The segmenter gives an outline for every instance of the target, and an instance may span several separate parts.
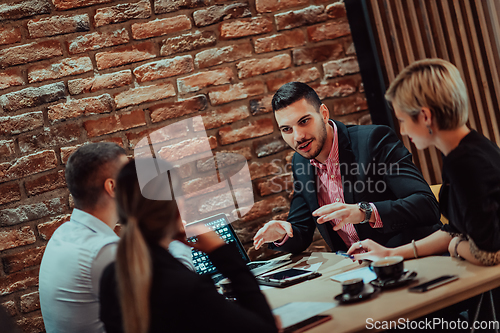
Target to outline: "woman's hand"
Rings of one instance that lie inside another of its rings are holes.
[[[218,234],[211,230],[203,224],[199,223],[187,227],[186,232],[189,237],[196,236],[197,240],[196,243],[190,243],[185,240],[186,239],[182,240],[185,244],[197,250],[204,252],[208,254],[225,244],[226,244],[219,236]]]
[[[357,242],[352,245],[346,253],[354,255],[354,260],[362,260],[366,259],[371,260],[376,260],[384,257],[391,256],[391,249],[385,247],[377,243],[370,239],[368,239],[361,241]],[[364,253],[361,251],[367,251]]]

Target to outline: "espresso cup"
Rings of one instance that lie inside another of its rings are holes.
[[[352,296],[357,295],[362,292],[362,291],[364,287],[363,279],[361,278],[355,278],[353,279],[347,280],[342,282],[342,290],[343,294],[348,294]]]
[[[372,262],[370,269],[376,274],[378,279],[381,281],[397,280],[401,277],[404,271],[404,264],[403,262],[404,258],[400,256],[394,256],[390,257],[386,257]]]

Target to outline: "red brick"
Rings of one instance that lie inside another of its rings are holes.
[[[266,33],[272,31],[273,27],[273,22],[271,18],[267,17],[256,17],[254,18],[244,19],[228,22],[224,22],[219,25],[220,34],[221,39],[231,39],[238,38],[255,35]]]
[[[160,19],[155,19],[155,20],[143,23],[136,23],[131,26],[132,31],[132,35],[134,39],[142,39],[164,35],[180,31],[191,29],[192,26],[191,21],[186,15],[178,15],[180,16],[171,17]]]
[[[4,277],[0,278],[0,296],[6,295],[17,291],[26,289],[30,287],[38,284],[38,269],[34,269],[28,271],[15,273]]]
[[[344,3],[341,1],[330,4],[326,6],[326,11],[328,18],[334,19],[337,18],[344,17],[347,15]]]
[[[327,81],[312,85],[311,86],[317,93],[320,99],[336,97],[344,97],[353,94],[357,88],[357,84],[354,79],[345,79],[337,81]]]
[[[21,198],[21,194],[19,184],[15,183],[11,183],[9,184],[1,184],[0,187],[0,205],[11,202],[15,201],[19,201]]]
[[[211,0],[154,0],[154,9],[156,14],[159,14],[173,12],[183,9],[187,9],[192,8],[206,6],[211,4]]]
[[[0,226],[9,226],[45,217],[51,215],[61,214],[66,209],[65,200],[64,198],[55,198],[32,204],[27,204],[13,208],[3,209],[0,213]]]
[[[245,214],[240,221],[243,222],[252,221],[275,212],[276,210],[281,209],[288,209],[289,205],[288,201],[284,197],[278,196],[256,202],[255,202],[253,206],[248,213]],[[240,207],[243,211],[245,209]],[[235,216],[236,218],[236,214],[232,214]]]
[[[38,232],[41,238],[44,240],[48,241],[51,237],[57,228],[65,222],[69,221],[71,216],[71,214],[64,214],[66,215],[61,215],[54,218],[50,221],[43,223],[38,224],[37,226]]]
[[[203,177],[190,180],[186,181],[182,185],[183,194],[184,198],[189,198],[205,194],[216,191],[222,189],[227,188],[227,184],[221,180],[220,183],[216,174],[214,175],[208,175]]]
[[[90,33],[90,34],[78,36],[72,39],[68,40],[67,44],[68,46],[68,50],[70,54],[75,54],[98,49],[127,43],[129,42],[129,36],[127,30],[123,28],[117,30],[106,32],[106,31]]]
[[[187,55],[183,56],[179,56],[169,59],[163,59],[159,61],[148,63],[140,66],[136,68],[133,72],[139,82],[143,82],[185,74],[193,71],[194,69],[193,59],[191,55]]]
[[[367,100],[362,96],[350,96],[343,99],[337,99],[333,104],[332,114],[336,115],[344,115],[353,113],[368,109]]]
[[[286,12],[275,15],[276,25],[278,30],[290,29],[301,26],[306,25],[312,24],[320,22],[327,20],[327,16],[324,12],[325,8],[321,5],[322,6],[310,6],[300,10]]]
[[[45,246],[34,248],[6,256],[2,260],[5,272],[8,274],[20,271],[26,268],[39,265],[41,263],[42,257],[45,249]]]
[[[5,229],[0,229],[0,251],[17,247],[21,246],[35,243],[36,239],[35,235],[32,229],[28,225],[23,227],[9,230]],[[0,294],[2,294],[2,290],[7,287],[3,282],[0,282]]]
[[[16,116],[10,116],[0,117],[0,135],[4,135],[9,136],[33,130],[39,128],[43,126],[43,114],[40,110],[36,112],[33,112],[21,114]]]
[[[293,56],[293,60],[296,66],[317,62],[321,62],[340,58],[343,51],[343,46],[339,43],[334,44],[328,44],[314,47],[298,49],[294,49],[292,52]]]
[[[297,29],[296,30],[288,31],[270,36],[256,39],[254,41],[255,53],[261,53],[270,52],[284,49],[296,47],[304,45],[306,41],[304,33],[301,30]]]
[[[64,170],[59,170],[59,171],[36,178],[32,180],[25,180],[25,188],[28,194],[31,196],[49,191],[51,191],[55,189],[60,188],[66,187],[65,173]]]
[[[334,22],[326,22],[328,23],[308,27],[307,31],[310,41],[317,42],[329,39],[335,39],[344,36],[350,35],[351,33],[349,23],[346,21],[338,21]]]
[[[162,84],[143,86],[133,88],[115,95],[115,102],[118,109],[131,105],[135,105],[146,102],[155,101],[170,97],[175,96],[175,91],[173,85],[170,83],[164,83]]]
[[[272,112],[272,101],[273,95],[271,94],[272,95],[267,95],[259,98],[250,100],[249,102],[250,108],[252,115],[257,115]]]
[[[346,45],[346,52],[345,50],[346,55],[350,56],[351,55],[356,55],[356,52],[354,43],[352,41],[348,41],[350,42]]]
[[[22,332],[29,333],[36,333],[43,332],[45,331],[43,319],[41,315],[40,314],[36,314],[33,316],[24,316],[16,322],[18,326],[22,331]]]
[[[20,298],[20,302],[21,312],[26,313],[34,311],[40,309],[39,291],[38,293],[38,291],[23,295]]]
[[[13,68],[0,73],[0,90],[8,88],[14,86],[24,85],[25,83],[23,78],[18,68]]]
[[[129,148],[136,148],[145,146],[141,140],[149,136],[151,141],[151,142],[160,143],[165,142],[170,140],[187,136],[188,129],[183,122],[179,122],[169,125],[168,126],[168,131],[163,129],[165,127],[153,128],[149,128],[145,130],[138,132],[127,132],[126,136],[129,141]],[[140,141],[142,145],[137,145]]]
[[[4,111],[14,111],[25,108],[34,107],[59,100],[65,96],[65,86],[63,82],[59,82],[38,87],[29,87],[19,91],[13,92],[0,96],[0,105],[3,107]]]
[[[335,119],[345,124],[346,125],[362,125],[371,124],[371,120],[370,116],[369,111],[362,111],[364,112],[360,112],[344,115],[346,116],[339,116]]]
[[[235,122],[239,120],[249,118],[250,114],[246,105],[243,105],[238,107],[230,106],[223,107],[216,110],[214,110],[202,114],[203,123],[206,130],[219,127],[223,125]]]
[[[274,131],[274,124],[272,119],[268,118],[264,118],[253,122],[243,127],[237,129],[233,129],[230,127],[225,127],[219,130],[220,141],[222,145],[229,144],[248,139],[262,136],[270,134]]]
[[[89,6],[97,4],[100,4],[112,2],[114,0],[52,0],[53,3],[57,10],[65,10],[69,9],[74,8]]]
[[[45,128],[43,132],[35,134],[23,136],[18,139],[20,149],[23,154],[30,151],[56,147],[57,146],[64,145],[78,140],[81,133],[81,125],[76,123],[65,124],[55,127]]]
[[[55,168],[57,164],[56,156],[54,150],[47,150],[23,156],[13,162],[0,163],[0,182],[4,182],[8,180],[12,180],[26,177],[26,176],[38,173]]]
[[[4,68],[16,65],[23,64],[54,57],[62,55],[62,49],[58,40],[48,40],[41,42],[36,42],[8,48],[0,50],[0,67]]]
[[[124,46],[116,48],[111,51],[103,52],[96,54],[96,61],[98,69],[100,70],[112,67],[115,67],[130,63],[136,62],[149,59],[156,57],[156,54],[153,43],[148,41],[139,44],[131,45]]]
[[[359,65],[358,61],[356,57],[350,57],[328,62],[323,64],[323,70],[325,74],[325,78],[332,78],[336,77],[359,72]]]
[[[263,181],[258,184],[258,188],[261,196],[265,196],[278,193],[285,191],[290,192],[293,188],[293,178],[292,173],[288,173],[284,174],[275,176],[268,180]]]
[[[200,111],[205,110],[208,104],[208,102],[205,95],[198,95],[193,97],[176,102],[157,104],[149,108],[151,121],[154,122],[159,122],[165,120],[179,117]]]
[[[2,305],[5,311],[6,311],[8,315],[13,316],[17,315],[17,310],[15,306],[15,302],[13,301],[7,301],[1,304],[1,307]]]
[[[82,14],[80,15],[73,15],[53,16],[45,18],[30,20],[27,22],[27,26],[30,38],[35,38],[51,36],[70,33],[89,31],[90,29],[90,22],[88,14]]]
[[[251,177],[252,180],[265,177],[271,175],[273,175],[280,174],[282,171],[281,167],[273,161],[272,163],[267,163],[253,162],[249,165],[249,169]]]
[[[0,156],[2,157],[6,157],[11,155],[15,153],[15,149],[14,140],[0,140]]]
[[[235,78],[232,69],[228,67],[223,67],[215,70],[197,73],[183,78],[177,79],[178,90],[180,94],[185,94],[190,92],[194,92],[207,87],[212,86],[220,85],[232,82]]]
[[[292,71],[279,73],[272,79],[265,81],[269,91],[275,91],[279,89],[283,85],[289,82],[293,81],[306,83],[309,82],[314,81],[320,78],[320,74],[319,70],[315,67],[309,68],[302,68]]]
[[[236,189],[230,192],[226,191],[224,193],[210,197],[205,200],[201,200],[200,199],[201,203],[198,207],[198,212],[202,214],[212,213],[218,210],[230,207],[234,207],[234,203],[233,194],[239,204],[248,202],[253,200],[253,191],[245,188],[244,189],[240,189]]]
[[[69,147],[63,147],[59,150],[61,150],[61,162],[64,164],[66,164],[71,154],[78,148],[82,146],[84,144],[80,144],[78,145],[77,145]]]
[[[167,38],[161,42],[161,49],[160,54],[163,56],[168,56],[177,53],[186,52],[200,49],[205,47],[212,46],[216,45],[217,39],[215,33],[211,31],[196,31],[194,32],[174,37]]]
[[[171,162],[183,159],[183,158],[205,152],[210,151],[211,148],[207,139],[208,138],[192,138],[194,139],[189,139],[170,145],[162,147],[159,152],[159,156],[166,160]]]
[[[366,114],[361,116],[358,121],[358,125],[367,125],[372,124],[370,112]]]
[[[127,20],[143,18],[149,18],[151,15],[151,8],[149,0],[141,0],[135,3],[125,3],[110,7],[98,8],[94,17],[95,25],[97,27],[110,24],[127,21]]]
[[[277,11],[284,9],[293,7],[297,7],[309,4],[309,0],[255,0],[255,4],[257,12],[262,13],[272,12]]]
[[[242,61],[236,64],[238,71],[238,77],[242,79],[275,71],[287,68],[291,66],[292,62],[291,58],[289,54],[280,54],[270,58],[266,58],[252,59]]]
[[[20,1],[19,0],[15,1],[3,2],[0,6],[0,21],[5,20],[13,20],[36,15],[43,14],[48,14],[51,10],[51,6],[49,0],[24,0]]]
[[[75,58],[68,58],[56,61],[37,64],[28,68],[28,82],[30,83],[42,81],[55,79],[67,76],[85,73],[93,70],[93,66],[91,60],[87,55]]]
[[[224,63],[232,62],[246,57],[252,56],[252,45],[248,43],[232,45],[224,47],[209,49],[196,54],[195,59],[195,63],[198,68],[203,68],[210,67]]]
[[[105,89],[111,89],[122,86],[127,85],[132,83],[132,75],[131,70],[123,70],[123,71],[100,75],[92,77],[70,80],[68,82],[68,89],[71,95],[75,95],[85,93],[93,92]]]
[[[236,148],[229,150],[223,150],[217,152],[215,157],[211,157],[207,159],[201,159],[196,162],[196,167],[199,172],[213,171],[214,166],[216,161],[217,168],[224,168],[231,165],[242,162],[240,155],[244,157],[247,160],[251,160],[252,156],[250,147],[245,147],[243,148]],[[216,159],[214,163],[214,158]]]
[[[216,5],[209,7],[205,9],[198,10],[193,13],[193,18],[196,26],[199,27],[207,26],[221,21],[226,20],[238,18],[247,17],[252,15],[248,7],[248,3],[231,3],[233,4],[221,5]]]
[[[208,94],[212,105],[218,105],[228,103],[235,100],[246,99],[246,98],[262,94],[265,92],[263,81],[259,81],[247,82],[242,82],[237,84],[215,88],[211,89]]]
[[[284,141],[280,135],[279,137],[275,137],[267,138],[261,140],[257,140],[253,141],[253,145],[256,155],[260,158],[274,154],[285,150],[289,148],[289,147]]]
[[[0,45],[5,45],[20,42],[22,38],[21,31],[19,27],[7,27],[3,28],[0,28]]]
[[[124,147],[123,140],[121,137],[108,137],[106,138],[98,138],[91,141],[94,142],[109,142],[114,143],[118,145],[123,148]],[[132,156],[128,156],[129,158]]]
[[[84,122],[84,127],[87,132],[87,137],[94,137],[129,129],[132,128],[141,126],[146,125],[144,111],[140,110],[133,111],[101,118],[94,120],[89,120]]]
[[[100,96],[91,97],[74,100],[64,103],[53,105],[48,107],[48,119],[51,121],[74,118],[94,114],[108,113],[114,110],[114,99],[108,94],[104,94]]]

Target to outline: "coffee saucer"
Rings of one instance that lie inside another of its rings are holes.
[[[400,278],[395,280],[380,281],[379,279],[375,279],[371,281],[370,280],[370,284],[376,287],[383,289],[389,289],[398,287],[406,284],[415,279],[417,275],[417,273],[418,272],[405,270]]]
[[[379,289],[374,287],[373,286],[369,284],[365,284],[363,290],[363,291],[356,295],[345,294],[341,293],[333,298],[343,304],[346,304],[360,301],[365,300],[369,298],[378,293]]]

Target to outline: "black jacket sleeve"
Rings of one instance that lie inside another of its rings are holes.
[[[432,226],[439,222],[440,216],[438,203],[429,186],[423,178],[420,172],[412,162],[411,155],[391,129],[385,126],[377,126],[368,138],[368,147],[372,147],[371,153],[374,159],[380,166],[384,166],[385,172],[383,179],[384,183],[397,199],[393,200],[374,201],[375,205],[383,223],[383,233],[390,233],[402,231],[406,229],[428,225]]]

